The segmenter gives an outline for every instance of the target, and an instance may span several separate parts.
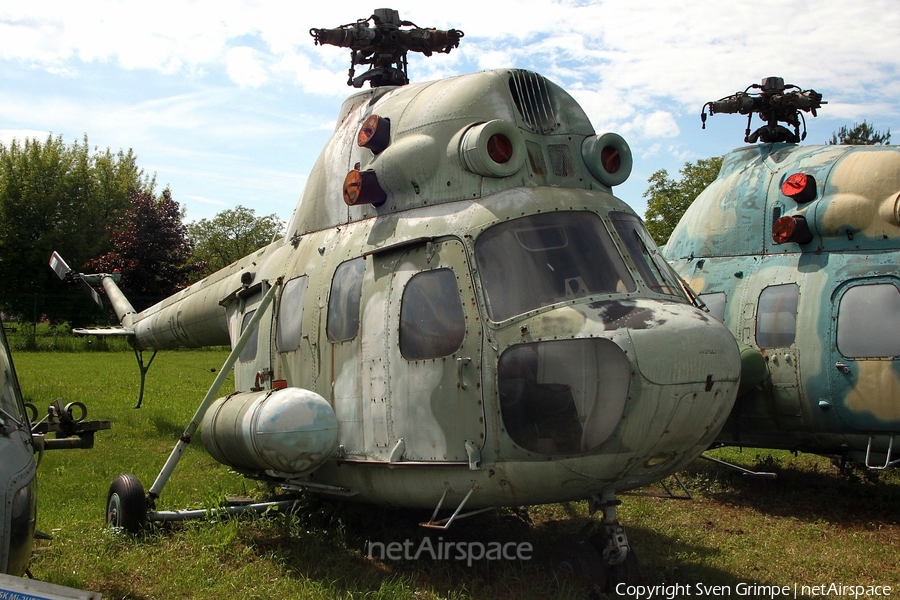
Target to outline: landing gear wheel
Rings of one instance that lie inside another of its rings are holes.
[[[641,575],[639,561],[637,556],[633,549],[629,547],[624,559],[621,563],[614,565],[608,565],[604,564],[607,574],[607,581],[608,587],[605,591],[609,593],[615,588],[618,583],[623,583],[629,585],[639,585],[643,584],[643,579]],[[589,542],[602,557],[603,549],[608,547],[609,543],[609,537],[600,532],[590,537]]]
[[[592,590],[596,587],[602,591],[606,589],[608,567],[604,565],[601,556],[589,542],[577,536],[567,536],[555,541],[551,554],[551,559],[554,570],[563,576],[571,579],[578,584]]]
[[[127,532],[134,534],[139,532],[145,526],[147,519],[147,504],[143,488],[138,478],[130,474],[118,476],[112,483],[107,494],[106,519],[107,525],[113,528],[120,528]]]

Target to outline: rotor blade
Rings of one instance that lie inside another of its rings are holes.
[[[56,273],[60,279],[65,280],[67,275],[71,273],[71,269],[60,255],[55,251],[53,251],[49,263],[51,267]]]
[[[94,289],[94,288],[83,279],[79,277],[78,279],[79,283],[85,292],[89,294],[92,299],[102,310],[103,304],[102,300],[100,296]]]

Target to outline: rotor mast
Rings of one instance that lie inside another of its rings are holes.
[[[407,55],[410,50],[429,56],[434,52],[448,53],[459,45],[459,41],[464,35],[462,31],[454,29],[446,30],[419,27],[412,22],[400,20],[399,11],[392,9],[376,9],[368,19],[361,19],[356,22],[331,29],[309,29],[317,45],[330,45],[351,48],[351,63],[347,84],[360,89],[367,80],[372,87],[405,85],[409,83],[407,64]],[[370,68],[360,76],[355,76],[356,65],[365,65]]]

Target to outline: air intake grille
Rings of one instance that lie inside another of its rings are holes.
[[[558,128],[559,124],[553,109],[547,82],[543,77],[532,72],[523,70],[511,70],[509,84],[512,98],[526,126],[536,133],[543,134],[551,133]]]

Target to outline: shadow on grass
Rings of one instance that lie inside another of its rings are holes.
[[[301,581],[311,580],[330,587],[340,595],[381,596],[387,587],[406,586],[411,590],[429,590],[441,597],[508,598],[591,598],[618,597],[613,590],[607,595],[578,583],[556,569],[551,550],[556,540],[580,533],[598,518],[573,513],[571,517],[534,524],[525,510],[502,509],[458,521],[449,530],[437,532],[417,526],[430,514],[352,505],[341,507],[316,505],[313,511],[280,519],[243,531],[243,542],[259,556],[277,556],[286,576]],[[712,565],[720,552],[719,548],[687,542],[646,528],[630,527],[628,536],[640,559],[644,585],[661,585],[678,590],[676,597],[709,595],[714,586],[722,586],[731,592],[724,596],[735,595],[740,585],[776,585],[721,570]],[[528,560],[474,560],[469,565],[466,557],[454,553],[461,543],[472,544],[478,542],[488,547],[494,542],[529,548]],[[445,548],[452,544],[450,559],[421,551],[418,559],[413,557],[419,548]],[[386,555],[383,547],[395,543],[395,560]],[[698,584],[705,586],[707,594],[702,594]]]
[[[754,468],[777,473],[777,479],[756,479],[701,461],[694,464],[686,474],[689,486],[698,489],[717,502],[754,509],[768,515],[793,518],[805,522],[825,521],[832,524],[848,527],[864,527],[874,522],[886,524],[899,524],[900,520],[896,507],[900,504],[900,484],[879,478],[871,482],[853,471],[843,475],[836,467],[825,471],[794,467],[784,467],[766,457]],[[889,479],[897,479],[891,474]]]

